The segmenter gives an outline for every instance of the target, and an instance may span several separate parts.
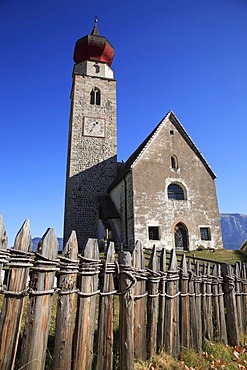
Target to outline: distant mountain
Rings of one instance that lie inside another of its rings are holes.
[[[247,215],[241,214],[228,214],[222,213],[224,214],[220,214],[223,240],[225,249],[240,249],[241,246],[246,239],[247,241]]]
[[[40,237],[36,237],[32,239],[32,250],[35,251],[37,250],[38,246],[38,244],[41,239]],[[58,250],[61,251],[63,250],[63,238],[57,238],[58,240]]]

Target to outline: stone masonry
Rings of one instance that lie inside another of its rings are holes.
[[[99,219],[97,197],[107,193],[107,188],[116,176],[117,165],[116,160],[116,81],[112,78],[99,77],[89,68],[92,75],[84,75],[81,71],[85,70],[83,69],[81,63],[75,66],[73,74],[73,83],[71,97],[71,110],[69,134],[68,156],[67,161],[66,194],[65,205],[65,223],[64,238],[66,242],[72,230],[76,230],[79,244],[79,248],[83,248],[86,242],[89,237],[97,238],[98,218]],[[96,137],[84,135],[85,116],[87,117],[104,120],[105,130],[104,137]],[[101,105],[90,104],[90,91],[96,87],[100,92]],[[105,68],[104,63],[97,62],[97,67]],[[96,63],[87,60],[84,64],[91,65]]]

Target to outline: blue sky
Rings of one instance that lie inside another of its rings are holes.
[[[209,163],[217,177],[216,183],[220,212],[247,213],[246,185],[247,137],[247,0],[127,0],[123,1],[109,0],[100,1],[64,0],[1,0],[0,7],[1,42],[0,79],[1,108],[0,113],[1,128],[0,185],[0,212],[3,216],[10,244],[24,220],[30,218],[32,236],[42,236],[48,227],[54,227],[58,236],[62,236],[63,224],[64,196],[68,126],[70,103],[71,75],[73,67],[73,51],[76,40],[92,31],[94,16],[98,16],[100,33],[108,38],[115,49],[115,56],[112,66],[117,80],[118,138],[118,160],[125,160],[171,108]]]

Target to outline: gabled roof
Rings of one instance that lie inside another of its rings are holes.
[[[133,153],[128,159],[122,167],[118,175],[111,185],[109,186],[108,191],[109,192],[125,177],[132,168],[134,163],[138,160],[141,154],[146,148],[147,146],[166,119],[169,119],[174,126],[201,161],[212,178],[214,180],[216,176],[205,159],[202,154],[198,149],[193,141],[187,133],[173,112],[169,111],[165,117],[161,121],[148,136]]]

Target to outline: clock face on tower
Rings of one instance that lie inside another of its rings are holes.
[[[100,137],[104,138],[105,136],[105,119],[101,118],[89,117],[84,117],[83,134],[84,136],[95,137]]]

